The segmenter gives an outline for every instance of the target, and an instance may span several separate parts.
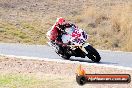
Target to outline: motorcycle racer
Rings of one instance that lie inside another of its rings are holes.
[[[77,27],[73,24],[69,23],[66,22],[64,18],[60,17],[58,18],[57,19],[54,25],[52,26],[50,34],[50,40],[56,42],[58,44],[62,44],[63,45],[62,39],[61,38],[65,30],[65,28],[72,27],[72,26]]]
[[[61,17],[57,18],[57,19],[55,23],[52,27],[51,29],[50,36],[49,35],[51,42],[57,43],[55,44],[58,45],[58,53],[63,53],[60,51],[63,51],[64,46],[65,46],[67,45],[63,43],[61,38],[62,36],[65,32],[65,28],[68,28],[73,26],[76,27],[75,25],[70,23],[66,22],[64,18]]]

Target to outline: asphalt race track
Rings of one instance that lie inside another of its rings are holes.
[[[57,55],[52,48],[47,45],[30,45],[20,44],[4,43],[0,43],[0,54],[12,55],[21,56],[36,57],[42,58],[42,59],[46,58],[53,59],[63,59]],[[100,63],[96,63],[99,64],[103,64],[112,65],[119,66],[130,67],[131,69],[132,65],[132,52],[128,52],[114,51],[102,50],[98,50],[102,58]],[[78,61],[82,62],[93,63],[91,60],[86,57],[87,58],[71,57],[72,58],[69,60],[73,61]]]

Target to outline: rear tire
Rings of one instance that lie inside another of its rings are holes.
[[[62,55],[61,57],[64,59],[69,60],[71,56],[69,55]]]
[[[93,61],[94,62],[98,62],[102,59],[101,58],[99,54],[96,49],[95,49],[90,45],[89,45],[85,47],[86,51],[88,52],[87,57]]]
[[[64,54],[66,53],[62,51],[62,47],[56,46],[55,52],[64,59],[69,60],[71,56],[71,55],[68,54]]]

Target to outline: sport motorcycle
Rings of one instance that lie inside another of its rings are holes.
[[[61,36],[62,42],[67,46],[61,46],[61,52],[60,50],[60,46],[56,45],[58,44],[54,42],[51,42],[49,37],[50,35],[51,30],[48,31],[46,35],[47,35],[47,37],[49,40],[48,45],[50,45],[55,51],[59,56],[65,59],[70,59],[71,55],[72,56],[78,57],[85,58],[86,56],[94,62],[99,62],[101,59],[100,55],[96,49],[92,47],[89,43],[86,43],[86,42],[88,39],[88,34],[82,29],[81,29],[74,27],[68,27],[70,28],[65,28],[64,33],[63,31],[62,38]]]

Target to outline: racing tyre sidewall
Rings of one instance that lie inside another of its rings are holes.
[[[69,60],[71,56],[69,55],[62,55],[61,57],[64,59]]]
[[[99,54],[96,49],[95,49],[90,45],[89,45],[85,47],[86,51],[88,52],[87,57],[93,61],[93,62],[97,62],[98,63],[101,59],[100,55]]]

